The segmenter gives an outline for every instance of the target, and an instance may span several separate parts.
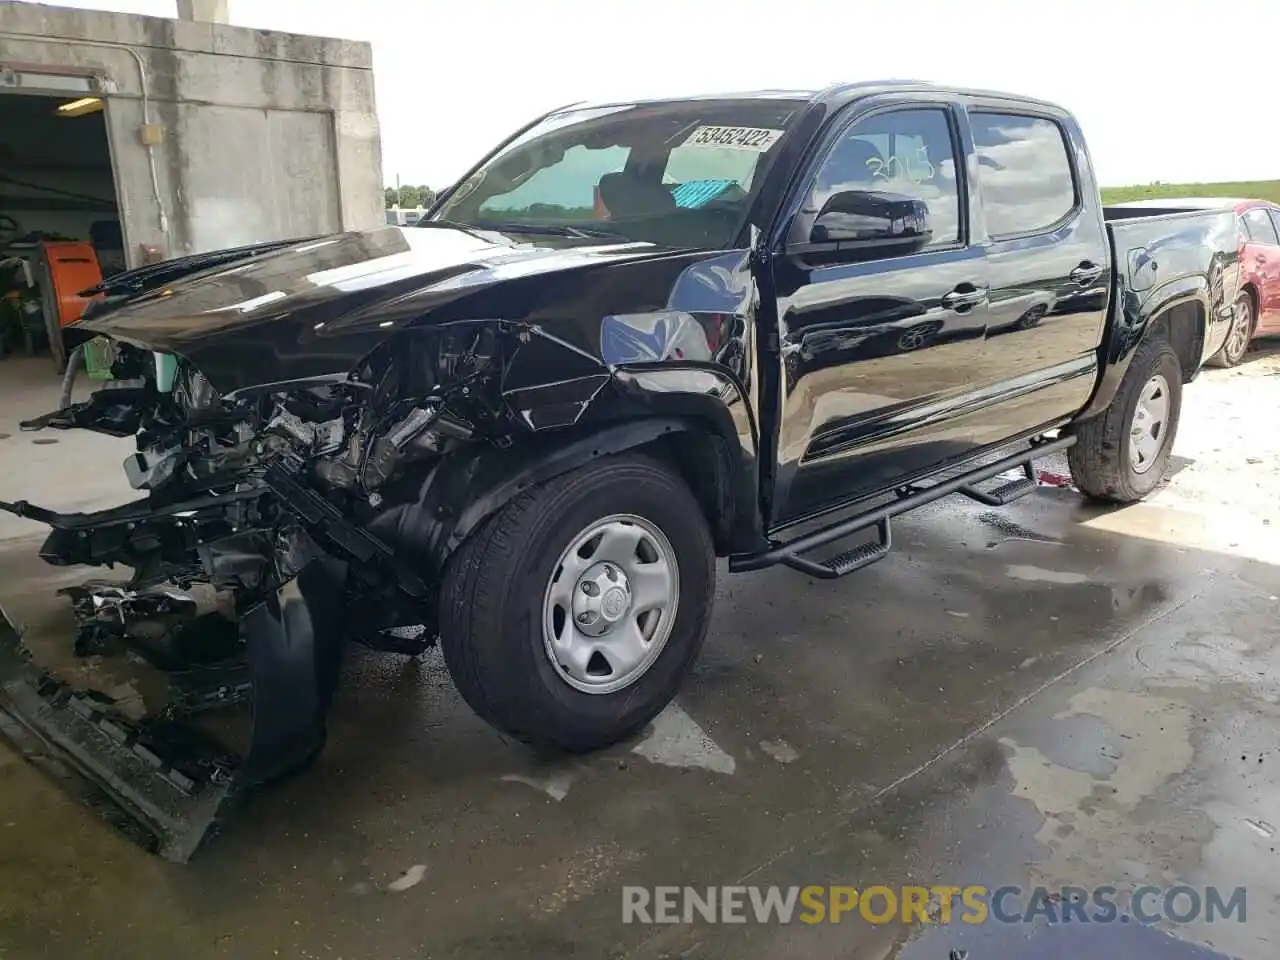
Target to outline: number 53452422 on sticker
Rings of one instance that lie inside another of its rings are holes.
[[[767,151],[777,142],[783,131],[777,129],[721,126],[699,126],[685,142],[685,146],[741,150],[762,153]]]

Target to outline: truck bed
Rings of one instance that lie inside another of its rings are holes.
[[[1112,335],[1126,336],[1125,330],[1177,303],[1221,304],[1218,311],[1227,311],[1221,316],[1206,316],[1204,341],[1201,346],[1202,360],[1216,353],[1227,331],[1230,308],[1239,284],[1238,243],[1235,213],[1230,209],[1178,208],[1172,204],[1168,207],[1104,207],[1104,219],[1112,248],[1117,287],[1112,309],[1127,312],[1129,317],[1117,317],[1110,329]]]
[[[1207,282],[1234,260],[1237,251],[1235,214],[1229,209],[1218,210],[1159,208],[1107,208],[1103,212],[1112,245],[1117,273],[1126,281],[1125,286],[1132,291],[1155,291],[1169,284],[1198,277]]]

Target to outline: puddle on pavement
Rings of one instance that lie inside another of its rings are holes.
[[[1155,882],[1150,876],[1116,876],[1116,863],[1121,860],[1145,864],[1157,877],[1175,878],[1197,860],[1201,845],[1212,836],[1212,826],[1201,811],[1189,810],[1139,826],[1139,807],[1189,767],[1193,757],[1191,709],[1179,701],[1122,691],[1088,688],[1071,697],[1068,709],[1054,716],[1059,725],[1059,745],[1069,733],[1079,736],[1078,752],[1105,751],[1110,770],[1100,772],[1094,759],[1082,769],[1052,760],[1036,747],[1003,738],[1015,797],[1033,803],[1044,822],[1035,837],[1046,853],[1039,861],[1028,865],[1037,883],[1056,888],[1064,885],[1099,886],[1129,881]],[[1060,759],[1070,762],[1069,751],[1058,751]]]

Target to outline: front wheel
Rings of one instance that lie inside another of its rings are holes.
[[[1077,443],[1067,451],[1072,478],[1081,491],[1092,498],[1113,503],[1130,503],[1141,499],[1154,490],[1166,476],[1179,421],[1182,392],[1182,368],[1168,341],[1157,338],[1141,342],[1109,407],[1102,414],[1076,426]]]
[[[602,460],[522,494],[489,520],[451,557],[445,569],[440,614],[441,644],[447,666],[462,696],[482,718],[521,741],[571,753],[609,746],[639,730],[672,700],[695,660],[707,632],[714,593],[714,545],[697,500],[679,476],[656,460],[635,456]]]

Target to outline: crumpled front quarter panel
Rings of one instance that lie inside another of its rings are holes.
[[[533,429],[568,425],[598,404],[597,416],[625,416],[645,413],[700,412],[718,419],[726,417],[742,455],[754,461],[758,443],[756,420],[755,332],[758,297],[745,250],[726,253],[674,255],[660,259],[615,264],[562,277],[553,296],[548,289],[522,313],[533,333],[516,353],[504,379],[504,397]],[[612,379],[612,391],[604,391],[603,371]],[[541,408],[557,406],[554,416]],[[572,417],[574,403],[581,407]]]

